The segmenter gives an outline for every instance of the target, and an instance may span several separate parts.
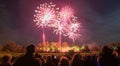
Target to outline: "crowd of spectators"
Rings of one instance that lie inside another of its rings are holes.
[[[2,61],[0,64],[0,66],[120,66],[120,47],[118,47],[116,51],[114,51],[107,46],[105,46],[102,48],[102,52],[98,55],[81,55],[81,53],[76,53],[72,56],[65,56],[67,55],[61,56],[50,55],[48,56],[42,56],[38,53],[35,52],[35,47],[34,45],[30,45],[26,47],[26,53],[13,61],[13,60],[12,56],[8,55],[3,56]]]

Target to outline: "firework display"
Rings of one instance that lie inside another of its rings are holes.
[[[49,3],[39,4],[41,5],[37,6],[37,10],[36,8],[35,13],[34,17],[35,17],[34,21],[36,24],[36,26],[41,27],[42,27],[43,31],[43,42],[45,45],[45,34],[44,30],[46,26],[50,26],[52,23],[53,22],[54,22],[56,14],[55,16],[55,12],[57,8],[54,8],[57,6],[51,2]]]
[[[55,12],[57,8],[55,8],[56,6],[54,3],[53,5],[51,1],[50,3],[41,4],[38,6],[37,7],[36,11],[35,9],[35,13],[34,18],[35,16],[34,22],[36,22],[36,25],[39,27],[43,27],[41,28],[51,25],[49,24],[53,24],[52,23],[55,19],[56,14],[55,13]]]
[[[74,12],[73,14],[73,10],[70,6],[66,6],[61,9],[59,15],[60,13],[60,17],[62,21],[67,22],[68,22],[68,19],[69,21],[72,15],[73,17]]]
[[[68,25],[68,29],[66,31],[66,36],[69,36],[67,37],[73,40],[73,42],[80,37],[79,29],[80,27],[80,23],[76,22],[75,23],[73,19],[73,22]]]
[[[35,11],[35,13],[34,17],[35,17],[34,21],[36,24],[36,26],[41,27],[42,27],[43,31],[43,35],[44,35],[43,39],[43,43],[45,42],[45,38],[44,29],[46,26],[54,28],[53,29],[53,33],[56,33],[54,34],[59,35],[59,44],[61,44],[61,36],[64,36],[68,37],[68,38],[73,40],[73,42],[80,37],[79,29],[81,25],[80,24],[78,21],[76,16],[74,16],[74,12],[73,9],[69,6],[68,5],[63,7],[64,8],[57,8],[56,5],[51,2],[49,3],[40,4]]]
[[[58,21],[54,22],[53,26],[54,24],[53,28],[54,26],[54,31],[58,36],[59,34],[59,41],[61,44],[60,40],[61,42],[61,35],[66,36],[71,39],[73,40],[73,42],[80,37],[79,31],[80,25],[81,24],[77,21],[77,17],[74,16],[73,10],[70,6],[66,6],[64,7],[60,10],[60,11],[57,16],[58,16],[57,20]]]

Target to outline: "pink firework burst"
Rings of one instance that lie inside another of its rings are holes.
[[[61,35],[69,37],[68,38],[73,40],[73,42],[80,37],[79,30],[80,24],[77,20],[77,16],[76,18],[73,14],[73,10],[70,6],[66,6],[62,8],[59,13],[58,12],[56,23],[55,21],[53,25],[54,29],[54,31],[57,35]]]
[[[65,29],[66,25],[64,22],[63,22],[57,21],[59,22],[55,22],[53,26],[54,26],[54,31],[56,34],[56,35],[60,34],[60,35],[64,34]]]
[[[79,32],[79,28],[81,27],[79,22],[77,22],[77,18],[76,17],[72,17],[71,22],[67,25],[67,29],[65,35],[65,36],[69,36],[67,37],[73,40],[73,42],[81,36]]]
[[[51,25],[49,24],[53,24],[51,23],[55,20],[56,14],[56,9],[57,9],[55,4],[51,4],[53,3],[52,2],[48,3],[40,4],[35,11],[35,13],[34,18],[35,16],[34,22],[36,22],[36,25],[39,27],[45,27]]]
[[[64,7],[60,10],[59,11],[57,14],[57,19],[52,25],[52,27],[56,28],[54,30],[54,32],[57,34],[64,34],[65,31],[67,26],[70,21],[71,16],[73,16],[73,10],[70,6],[66,6]]]
[[[43,38],[42,36],[43,40],[43,44],[45,44],[45,34],[44,30],[46,26],[50,26],[54,21],[55,19],[56,21],[56,11],[58,8],[57,9],[55,4],[52,4],[52,2],[48,3],[40,4],[41,5],[37,6],[37,10],[36,8],[35,13],[34,17],[35,17],[34,21],[36,24],[36,26],[41,27],[42,27],[43,31],[43,36],[42,34]]]
[[[60,14],[60,18],[64,21],[65,21],[65,22],[71,18],[72,15],[73,17],[73,10],[70,6],[66,6],[62,8],[59,14]]]

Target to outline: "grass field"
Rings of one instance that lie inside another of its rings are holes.
[[[6,52],[0,52],[0,62],[2,58],[2,57],[7,54],[9,54],[15,57],[18,57],[24,53],[18,53]]]

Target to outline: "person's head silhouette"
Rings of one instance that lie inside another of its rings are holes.
[[[35,51],[35,46],[31,44],[32,45],[28,45],[26,48],[26,52],[29,53],[34,53]]]
[[[117,47],[117,53],[120,54],[120,47]]]
[[[40,66],[40,63],[34,58],[34,54],[33,54],[35,51],[35,46],[31,44],[27,46],[26,49],[26,53],[15,61],[12,66]]]
[[[112,54],[113,52],[114,51],[107,46],[103,46],[102,51],[102,53],[107,54]]]
[[[3,62],[7,63],[5,62],[11,62],[12,56],[10,54],[6,54],[8,55],[3,56],[2,60],[3,58]]]

